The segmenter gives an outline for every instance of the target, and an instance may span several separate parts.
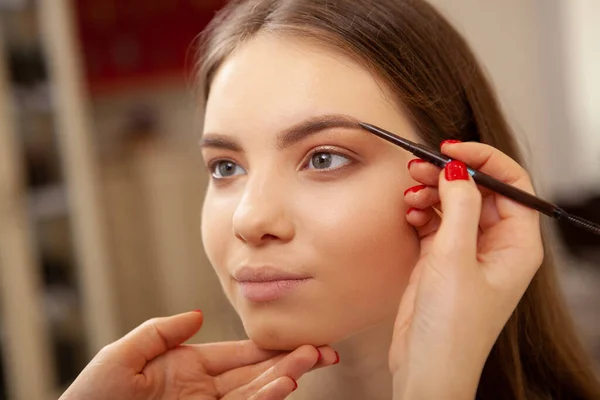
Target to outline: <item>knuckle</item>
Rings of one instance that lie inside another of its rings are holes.
[[[153,319],[146,320],[140,327],[141,330],[148,333],[154,334],[158,334],[160,330],[159,329],[161,318],[151,318]]]
[[[153,327],[157,325],[159,321],[159,318],[152,318],[150,319],[145,321],[142,325],[146,327]]]
[[[317,359],[319,354],[318,350],[313,346],[309,345],[302,345],[298,350],[298,355],[297,353],[298,358],[306,361],[309,362]]]
[[[159,318],[153,318],[144,322],[140,327],[140,328],[144,335],[149,335],[155,340],[157,340],[163,343],[166,348],[167,346],[167,341],[163,335],[159,326],[159,322],[163,319]]]
[[[481,157],[484,161],[482,167],[488,164],[497,164],[501,166],[495,177],[500,180],[507,183],[512,184],[518,181],[522,181],[531,186],[531,178],[529,173],[522,165],[505,153],[487,144],[477,144],[481,146]]]
[[[312,359],[314,358],[315,359],[319,357],[319,352],[316,347],[312,346],[307,346],[307,350],[306,351],[308,356]]]
[[[540,267],[543,262],[545,258],[545,253],[544,248],[542,244],[541,244],[537,246],[531,251],[532,263],[536,266],[536,270]]]
[[[437,193],[433,190],[424,190],[422,196],[422,202],[428,204],[436,202],[437,198]]]
[[[158,321],[156,317],[151,319],[147,320],[140,324],[134,331],[140,332],[147,332],[155,329]]]
[[[99,350],[97,354],[97,357],[102,358],[106,358],[110,357],[110,355],[114,353],[115,349],[116,346],[118,342],[114,342],[107,345],[106,345]]]
[[[265,375],[267,375],[271,377],[277,377],[283,375],[282,366],[281,367],[281,362],[278,362],[270,367],[265,373]]]

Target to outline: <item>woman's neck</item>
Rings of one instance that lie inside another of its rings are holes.
[[[388,400],[392,398],[392,377],[389,371],[388,362],[388,356],[393,330],[393,321],[388,321],[342,341],[333,346],[340,355],[340,363],[334,366],[314,371],[308,374],[300,380],[298,389],[290,398],[294,400],[349,399]]]

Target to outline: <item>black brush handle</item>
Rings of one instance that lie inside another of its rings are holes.
[[[486,174],[480,171],[468,168],[469,172],[476,183],[484,187],[536,210],[544,214],[554,218],[558,218],[557,211],[559,207],[553,204],[543,200],[511,185],[505,184]]]
[[[467,166],[469,173],[477,184],[499,194],[516,201],[526,206],[558,220],[565,220],[596,235],[600,235],[600,225],[568,213],[556,205],[546,201],[513,186],[502,182],[480,171]],[[424,145],[415,143],[385,130],[370,124],[359,122],[361,127],[377,136],[402,148],[410,152],[416,156],[443,169],[452,159],[435,150],[431,149]]]

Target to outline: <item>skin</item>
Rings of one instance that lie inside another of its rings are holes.
[[[376,122],[413,140],[418,140],[407,121],[369,73],[344,57],[302,41],[259,35],[242,46],[228,59],[215,76],[206,110],[203,144],[203,155],[212,174],[216,162],[235,162],[235,169],[226,178],[217,170],[208,188],[204,205],[202,229],[206,252],[220,279],[226,294],[240,316],[251,340],[267,349],[289,350],[304,344],[320,345],[339,342],[352,335],[393,321],[402,293],[419,253],[418,237],[406,220],[402,192],[414,182],[404,170],[410,155],[355,127],[325,129],[282,149],[276,146],[278,135],[304,122],[333,115]],[[244,265],[255,267],[273,266],[286,271],[306,275],[313,278],[285,298],[269,303],[251,302],[243,296],[231,274]],[[331,168],[323,168],[311,160],[314,151],[325,152],[332,158]],[[215,135],[237,144],[240,152],[219,148],[210,144]]]
[[[259,348],[251,341],[228,342],[194,345],[184,345],[201,327],[203,320],[202,314],[197,311],[147,321],[117,341],[103,348],[86,367],[59,400],[110,400],[114,399],[151,400],[247,400],[280,400],[288,397],[296,388],[296,382],[302,375],[311,370],[331,365],[336,361],[335,352],[329,347],[315,348],[311,346],[302,346],[291,353],[271,352]]]

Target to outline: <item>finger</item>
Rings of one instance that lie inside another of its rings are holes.
[[[218,393],[228,393],[242,386],[246,385],[258,377],[270,368],[278,363],[291,353],[282,354],[254,365],[250,365],[242,368],[233,369],[220,375],[215,378],[215,384]],[[310,370],[314,370],[335,364],[339,359],[337,353],[329,346],[323,346],[316,349],[318,353],[315,364]],[[290,357],[297,357],[295,355]]]
[[[201,328],[203,321],[203,317],[201,312],[189,312],[173,316],[148,320],[111,345],[107,346],[107,350],[111,356],[118,357],[121,363],[134,369],[138,373],[142,371],[147,363],[171,349],[176,347],[188,340]]]
[[[203,359],[204,365],[208,373],[213,376],[220,375],[228,371],[242,367],[249,366],[269,360],[280,355],[285,355],[286,352],[265,350],[260,348],[250,340],[241,341],[221,342],[198,345],[192,346],[199,352],[199,356]]]
[[[313,370],[333,365],[339,363],[339,355],[332,347],[328,346],[321,346],[316,348],[319,354],[316,365],[310,370]]]
[[[297,382],[291,378],[287,377],[280,377],[271,382],[258,391],[258,392],[250,397],[249,396],[249,400],[277,400],[284,399],[289,396],[292,392],[296,390],[298,386]]]
[[[439,174],[441,170],[440,168],[423,160],[419,159],[414,159],[409,162],[408,167],[409,172],[412,178],[418,182],[427,186],[437,187]]]
[[[532,194],[534,191],[531,180],[527,171],[514,160],[505,154],[491,146],[474,142],[469,142],[465,143],[450,143],[442,145],[442,152],[450,157],[454,159],[460,160],[472,168],[476,169],[497,179]],[[499,214],[503,219],[513,217],[526,217],[530,218],[533,214],[531,210],[505,197],[501,197],[502,201],[499,201],[497,205]]]
[[[419,185],[408,188],[404,193],[405,203],[409,206],[415,208],[422,209],[426,209],[430,207],[435,207],[440,202],[439,193],[437,187],[431,187],[423,185]]]
[[[479,228],[482,198],[480,193],[468,172],[466,165],[460,161],[451,161],[446,166],[440,176],[439,192],[442,204],[443,218],[435,238],[434,248],[440,251],[443,258],[460,258],[460,262],[456,265],[468,264],[461,261],[465,259],[475,259],[477,250],[477,239]]]
[[[407,222],[414,226],[417,234],[420,239],[420,255],[422,257],[430,253],[435,236],[434,235],[437,231],[441,223],[441,217],[437,210],[436,210],[431,207],[425,210],[413,209],[409,209],[407,216]]]
[[[441,216],[431,207],[423,209],[410,208],[407,212],[407,221],[414,226],[417,232],[418,236],[422,239],[431,235],[437,231],[441,223]]]
[[[301,376],[311,370],[317,363],[319,355],[315,347],[307,345],[300,347],[269,368],[250,383],[235,390],[229,393],[233,399],[241,398],[245,399],[252,395],[271,382],[281,377],[286,376],[298,381]]]

